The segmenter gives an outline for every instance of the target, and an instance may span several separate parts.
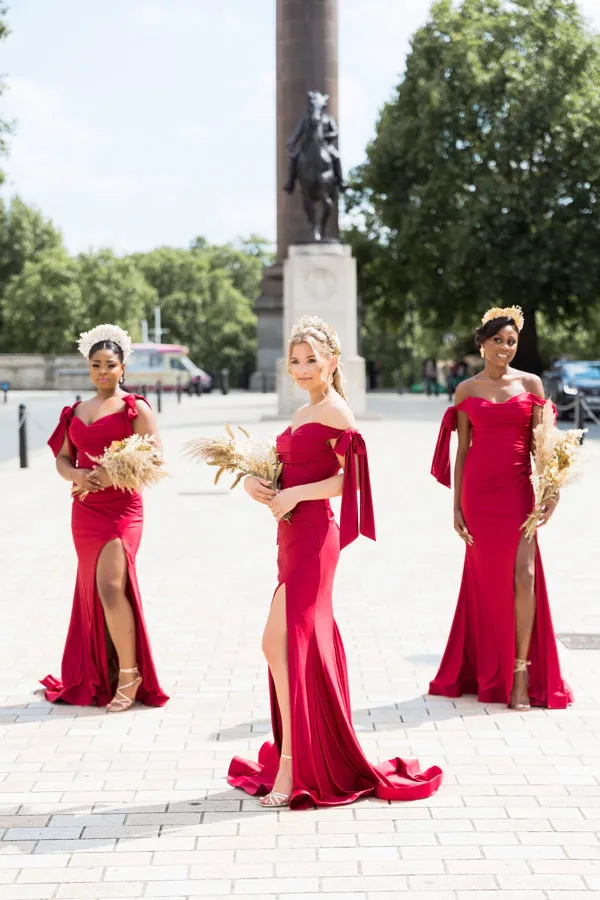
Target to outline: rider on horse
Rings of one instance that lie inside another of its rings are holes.
[[[288,180],[284,187],[285,191],[292,195],[298,173],[298,159],[302,145],[302,139],[305,134],[309,124],[316,92],[308,91],[308,110],[304,117],[299,121],[293,134],[288,141],[289,161],[289,173]],[[330,155],[336,182],[340,191],[344,192],[347,188],[342,174],[340,154],[337,147],[338,129],[335,119],[328,113],[323,113],[322,119],[325,148]],[[323,95],[324,105],[327,103],[328,95]]]

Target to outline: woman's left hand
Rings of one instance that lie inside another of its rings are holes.
[[[269,504],[270,509],[277,521],[279,521],[297,505],[299,498],[294,488],[287,488],[279,491]]]
[[[548,522],[555,510],[561,495],[557,495],[546,502],[542,508],[540,516],[538,520],[537,527],[542,527]]]
[[[90,480],[97,484],[100,489],[111,487],[112,483],[107,474],[105,469],[101,466],[96,466],[92,471],[90,475]]]

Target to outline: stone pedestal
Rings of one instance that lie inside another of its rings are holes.
[[[312,243],[289,246],[289,256],[284,263],[283,356],[277,363],[278,412],[281,417],[288,419],[295,410],[307,400],[306,393],[291,385],[285,356],[290,333],[295,322],[304,315],[317,315],[334,327],[339,336],[342,352],[344,387],[354,413],[358,416],[365,414],[366,400],[366,380],[364,359],[358,356],[357,287],[356,263],[349,246],[337,243]]]
[[[278,263],[264,270],[261,287],[261,294],[254,307],[257,318],[257,369],[252,375],[250,381],[250,390],[254,391],[271,392],[276,390],[276,365],[281,353],[283,338],[282,324],[283,320],[283,266]]]

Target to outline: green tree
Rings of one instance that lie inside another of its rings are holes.
[[[255,354],[255,319],[252,309],[252,301],[235,286],[232,267],[227,267],[228,253],[220,261],[216,252],[223,249],[197,243],[192,250],[163,248],[133,257],[135,264],[156,293],[166,339],[170,342],[179,342],[189,346],[191,359],[203,368],[215,373],[225,367],[230,368],[233,382],[240,383]],[[245,279],[246,287],[250,282],[250,267],[245,271],[240,263],[237,273],[240,280]],[[153,308],[147,307],[147,318],[152,319]]]
[[[48,354],[72,352],[80,329],[78,325],[83,313],[83,305],[77,265],[61,247],[42,252],[37,258],[26,261],[21,272],[10,279],[3,296],[4,328],[2,336],[2,349],[6,352],[43,353]]]
[[[44,218],[40,211],[28,205],[19,197],[15,197],[7,203],[0,197],[0,293],[11,277],[20,273],[23,269],[26,262],[34,260],[43,254],[63,248],[63,240],[60,232],[49,219]]]
[[[253,235],[237,242],[220,245],[211,245],[202,237],[197,237],[191,246],[194,251],[208,256],[212,269],[224,269],[228,274],[234,286],[239,291],[253,303],[259,297],[263,270],[265,266],[272,264],[274,257],[267,240],[257,235]]]
[[[7,136],[12,132],[11,124],[0,118],[0,156],[6,154],[7,150]],[[0,2],[0,42],[6,39],[10,33],[7,22],[6,17],[8,10],[7,6]],[[0,77],[0,98],[4,92],[5,88],[4,81]],[[4,173],[0,169],[0,185],[4,180]]]
[[[9,318],[11,312],[6,306],[4,296],[8,285],[14,277],[22,274],[27,263],[32,263],[57,253],[57,260],[64,251],[61,235],[50,220],[45,219],[39,211],[27,205],[17,196],[8,203],[0,198],[0,350],[8,350],[8,331],[14,336]],[[10,349],[16,350],[21,349],[13,345]]]
[[[112,251],[104,249],[93,253],[78,255],[77,260],[79,282],[84,303],[83,316],[80,330],[86,330],[102,322],[115,322],[128,330],[134,339],[139,338],[141,333],[141,323],[146,311],[156,300],[156,292],[146,281],[132,259],[116,257]]]
[[[379,273],[383,275],[382,311],[397,322],[402,318],[410,294],[414,295],[424,322],[428,317],[440,333],[452,327],[458,317],[473,322],[491,305],[521,304],[528,316],[520,347],[520,364],[536,372],[542,367],[537,343],[536,312],[551,324],[576,314],[584,320],[596,307],[600,275],[598,187],[600,183],[600,45],[586,30],[574,0],[465,0],[457,6],[450,0],[439,0],[433,5],[430,21],[414,35],[403,78],[390,102],[383,107],[365,164],[356,170],[348,207],[360,230],[366,229]]]

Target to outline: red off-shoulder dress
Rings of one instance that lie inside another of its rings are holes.
[[[292,739],[293,785],[290,806],[297,809],[313,806],[337,806],[369,795],[388,800],[417,800],[433,795],[442,781],[442,771],[436,766],[421,772],[417,761],[395,758],[374,766],[367,761],[353,728],[346,661],[342,640],[333,616],[332,601],[333,581],[341,549],[361,534],[376,539],[367,454],[364,440],[356,430],[341,431],[318,423],[305,423],[293,431],[289,428],[278,437],[277,450],[283,463],[282,488],[325,480],[340,471],[338,455],[345,458],[340,528],[336,523],[328,500],[301,501],[293,510],[291,523],[283,521],[278,524],[278,586],[285,584]],[[273,788],[281,752],[281,722],[275,689],[271,678],[271,711],[274,740],[262,744],[257,763],[235,757],[229,766],[228,783],[255,795],[266,794]],[[357,494],[357,468],[361,491]]]
[[[474,543],[466,548],[464,570],[455,614],[445,652],[438,672],[430,686],[430,694],[458,697],[463,694],[476,694],[481,702],[508,704],[511,693],[515,655],[515,565],[523,524],[533,508],[535,499],[531,479],[531,437],[533,406],[543,406],[544,400],[529,392],[523,392],[500,404],[472,396],[446,411],[439,434],[431,472],[444,485],[450,487],[450,438],[457,425],[457,409],[467,414],[471,425],[471,444],[464,465],[461,494],[461,509]],[[550,708],[564,708],[573,700],[572,695],[561,674],[543,567],[536,536],[535,563],[536,614],[529,655],[529,694],[532,705]]]
[[[116,668],[109,665],[109,650],[112,646],[106,631],[103,611],[96,584],[96,567],[101,550],[107,542],[118,538],[122,542],[127,560],[128,572],[127,594],[135,617],[137,662],[143,680],[137,694],[137,700],[148,706],[162,706],[169,700],[159,684],[153,661],[143,613],[135,566],[135,561],[142,534],[143,522],[143,499],[138,492],[130,493],[113,487],[88,494],[83,501],[75,497],[72,504],[72,533],[78,560],[77,576],[70,622],[62,662],[60,680],[50,674],[40,682],[46,687],[45,697],[49,700],[84,706],[105,706],[114,695]],[[63,409],[58,426],[47,442],[55,455],[59,453],[66,435],[72,463],[83,468],[93,468],[96,464],[89,457],[100,456],[110,443],[132,435],[134,419],[138,416],[136,401],[145,399],[130,394],[123,397],[123,408],[88,425],[74,414],[78,404]]]

